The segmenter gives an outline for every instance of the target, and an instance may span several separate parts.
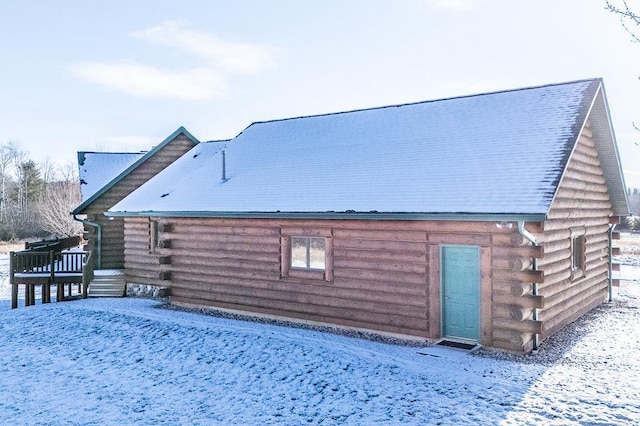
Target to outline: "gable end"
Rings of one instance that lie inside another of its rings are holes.
[[[104,194],[129,175],[140,166],[155,156],[159,152],[176,139],[182,134],[191,145],[189,149],[198,144],[199,142],[195,137],[188,132],[185,128],[181,126],[163,141],[149,151],[134,163],[77,207],[70,213],[74,215],[84,214],[86,209]],[[172,159],[167,165],[179,158],[179,156]],[[84,160],[79,154],[78,160],[80,165],[80,160]],[[185,153],[183,151],[180,156]]]

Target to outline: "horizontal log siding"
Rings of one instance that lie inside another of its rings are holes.
[[[162,236],[171,240],[172,300],[179,303],[205,305],[367,329],[425,337],[427,320],[426,301],[426,233],[422,231],[384,229],[388,224],[384,223],[381,230],[343,228],[350,222],[210,219],[171,219],[171,232]],[[311,229],[319,229],[323,235],[329,232],[333,243],[333,281],[281,277],[281,234],[300,235]]]
[[[609,219],[612,214],[612,209],[594,142],[591,138],[591,132],[587,129],[579,139],[549,213],[549,219],[543,223],[543,232],[537,235],[539,242],[544,248],[544,256],[539,262],[538,266],[544,273],[544,281],[539,286],[539,292],[544,298],[544,308],[539,313],[539,318],[543,323],[542,338],[544,339],[601,303],[608,299],[608,241]],[[586,255],[584,276],[577,279],[571,278],[571,228],[584,229],[586,240]]]
[[[122,269],[124,265],[124,218],[116,218],[110,220],[102,214],[98,215],[91,214],[87,216],[87,219],[100,225],[102,229],[102,256],[101,267],[104,269]],[[87,233],[87,241],[88,239],[87,249],[95,251],[97,238],[97,233],[95,227],[86,226],[85,230]]]
[[[525,264],[542,253],[539,248],[528,246],[513,223],[510,227],[498,227],[495,222],[312,220],[179,218],[159,218],[161,224],[168,224],[167,231],[161,232],[160,239],[170,242],[170,248],[157,249],[155,253],[149,253],[149,226],[147,218],[127,218],[125,228],[125,256],[127,282],[171,285],[172,301],[178,304],[215,307],[427,338],[440,338],[440,302],[439,251],[442,244],[477,245],[481,247],[482,305],[482,341],[484,345],[519,351],[526,350],[532,335],[531,312],[536,303],[529,294],[532,274]],[[332,281],[281,276],[281,236],[298,235],[310,230],[331,238],[333,249]],[[159,271],[170,272],[171,281],[157,281]],[[158,258],[170,255],[170,264],[160,264]],[[542,229],[536,224],[529,224],[530,230],[538,232]],[[501,279],[492,284],[492,277],[495,272]]]
[[[102,269],[122,269],[124,265],[124,221],[120,218],[110,219],[104,216],[105,212],[140,186],[176,160],[195,145],[192,140],[181,134],[172,141],[167,144],[159,151],[99,197],[79,214],[87,214],[88,219],[100,224],[102,228]],[[94,227],[84,227],[89,240],[88,248],[95,248],[96,231]]]

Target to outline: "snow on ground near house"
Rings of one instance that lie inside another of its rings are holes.
[[[457,350],[398,346],[301,329],[220,318],[195,313],[163,309],[158,301],[135,299],[91,299],[9,310],[9,300],[0,300],[0,414],[3,424],[74,424],[89,425],[118,424],[294,424],[620,424],[638,424],[640,420],[640,296],[640,275],[637,266],[624,266],[625,279],[615,302],[597,309],[547,341],[538,355],[521,357],[502,355],[468,355]],[[563,350],[563,341],[571,344]]]

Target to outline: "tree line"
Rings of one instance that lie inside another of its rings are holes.
[[[5,241],[35,238],[61,237],[80,234],[83,227],[68,213],[81,203],[80,187],[77,168],[74,164],[59,166],[47,160],[38,163],[29,157],[28,151],[18,142],[10,141],[0,145],[0,240]]]

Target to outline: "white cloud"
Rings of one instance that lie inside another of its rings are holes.
[[[71,70],[77,76],[89,82],[101,85],[109,89],[116,90],[132,96],[158,98],[174,98],[188,100],[203,100],[222,96],[225,89],[224,79],[213,70],[205,68],[198,68],[181,71],[167,71],[139,64],[115,64],[95,62],[86,62],[72,66]]]
[[[224,41],[214,35],[196,30],[185,28],[185,24],[180,21],[166,21],[158,26],[130,33],[134,37],[154,44],[172,47],[195,54],[208,61],[211,65],[220,67],[228,72],[251,73],[256,73],[275,66],[275,60],[273,54],[275,50],[271,47],[245,43]]]
[[[193,29],[185,28],[185,23],[178,21],[167,21],[158,26],[131,33],[133,37],[153,44],[175,48],[193,54],[205,62],[202,66],[183,70],[168,70],[136,63],[98,62],[82,62],[71,66],[72,73],[86,81],[133,96],[152,98],[168,98],[190,100],[206,100],[224,96],[227,86],[226,81],[229,76],[239,73],[255,74],[274,67],[276,63],[274,56],[275,49],[266,46],[224,41],[213,35]]]

